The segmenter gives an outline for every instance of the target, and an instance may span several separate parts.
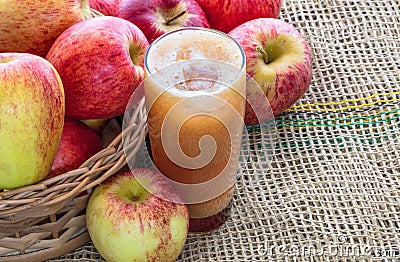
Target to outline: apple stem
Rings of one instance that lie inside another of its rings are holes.
[[[182,11],[176,14],[171,17],[165,18],[165,24],[168,25],[176,19],[180,17],[186,13],[188,11],[186,10],[182,10]]]
[[[260,54],[262,55],[263,59],[265,64],[269,64],[269,58],[267,53],[263,47],[261,46],[256,46],[255,50]]]
[[[132,201],[135,202],[139,201],[140,199],[140,197],[136,195],[135,194],[132,198]]]

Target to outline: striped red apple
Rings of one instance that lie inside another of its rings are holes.
[[[59,36],[45,58],[51,62],[60,74],[64,85],[66,101],[66,116],[80,120],[87,119],[100,119],[111,118],[123,114],[131,95],[144,78],[144,70],[143,66],[145,53],[149,44],[145,36],[139,28],[130,22],[120,18],[108,16],[102,16],[83,21],[70,27]]]
[[[203,27],[208,28],[210,27],[207,19],[202,9],[199,5],[196,0],[150,0],[146,1],[138,0],[90,0],[91,7],[106,15],[118,17],[128,20],[138,26],[146,36],[149,42],[150,43],[163,34],[176,29],[184,27]]]
[[[56,154],[62,132],[64,120],[64,94],[62,82],[57,72],[49,62],[36,55],[24,53],[0,53],[0,162],[0,189],[11,189],[36,183],[42,180],[49,171]]]
[[[90,8],[87,0],[26,0],[24,1],[1,1],[0,6],[0,52],[25,52],[45,57],[50,48],[58,36],[65,30],[72,25],[92,17]]]
[[[45,179],[48,179],[64,173],[78,168],[88,159],[103,149],[102,142],[97,133],[88,126],[77,120],[65,117],[61,138],[56,155],[49,172]]]
[[[274,115],[278,115],[291,106],[302,97],[307,90],[311,82],[312,76],[312,56],[310,48],[307,42],[299,31],[292,25],[279,19],[267,18],[259,18],[244,23],[233,29],[229,34],[238,41],[243,48],[246,56],[246,70],[249,75],[258,84],[261,89],[248,87],[247,92],[247,98],[248,102],[246,108],[245,123],[249,125],[258,123],[259,120],[252,107],[260,105],[265,100],[265,95],[269,102]]]
[[[237,26],[248,21],[259,18],[278,18],[281,10],[282,0],[196,0],[205,13],[211,28],[219,30],[227,33]]]

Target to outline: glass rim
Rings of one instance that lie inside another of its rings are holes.
[[[221,36],[234,42],[237,47],[238,47],[241,54],[242,60],[241,67],[240,65],[239,71],[243,70],[246,66],[246,58],[245,53],[242,46],[240,45],[238,41],[228,34],[218,30],[210,28],[196,27],[183,27],[181,28],[172,30],[167,32],[163,34],[157,38],[150,44],[145,53],[144,60],[144,66],[146,71],[150,74],[155,73],[150,70],[149,67],[148,63],[147,58],[152,47],[158,43],[159,41],[172,34],[174,34],[181,31],[196,30],[201,31],[207,31]],[[230,62],[224,61],[220,61],[223,62],[228,63]]]

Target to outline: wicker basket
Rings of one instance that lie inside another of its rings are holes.
[[[12,190],[0,192],[0,261],[19,261],[28,259],[24,261],[42,261],[60,256],[69,252],[88,242],[89,238],[85,221],[85,209],[91,192],[93,188],[125,166],[127,160],[131,161],[144,141],[146,133],[146,118],[143,98],[134,109],[132,114],[123,131],[118,133],[105,149],[99,152],[82,164],[80,168],[63,174],[36,184]],[[127,157],[124,153],[124,147],[129,147],[131,152]],[[124,132],[124,139],[121,138]]]

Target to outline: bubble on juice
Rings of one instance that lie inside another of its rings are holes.
[[[183,66],[182,70],[184,78],[184,82],[178,87],[181,89],[191,91],[208,90],[212,89],[219,77],[218,68],[214,65],[210,63],[200,62],[195,63],[191,63]]]
[[[202,50],[189,45],[189,43],[185,44],[182,44],[179,50],[176,51],[176,54],[175,61],[187,60],[192,59],[203,59],[207,57],[205,53]]]

